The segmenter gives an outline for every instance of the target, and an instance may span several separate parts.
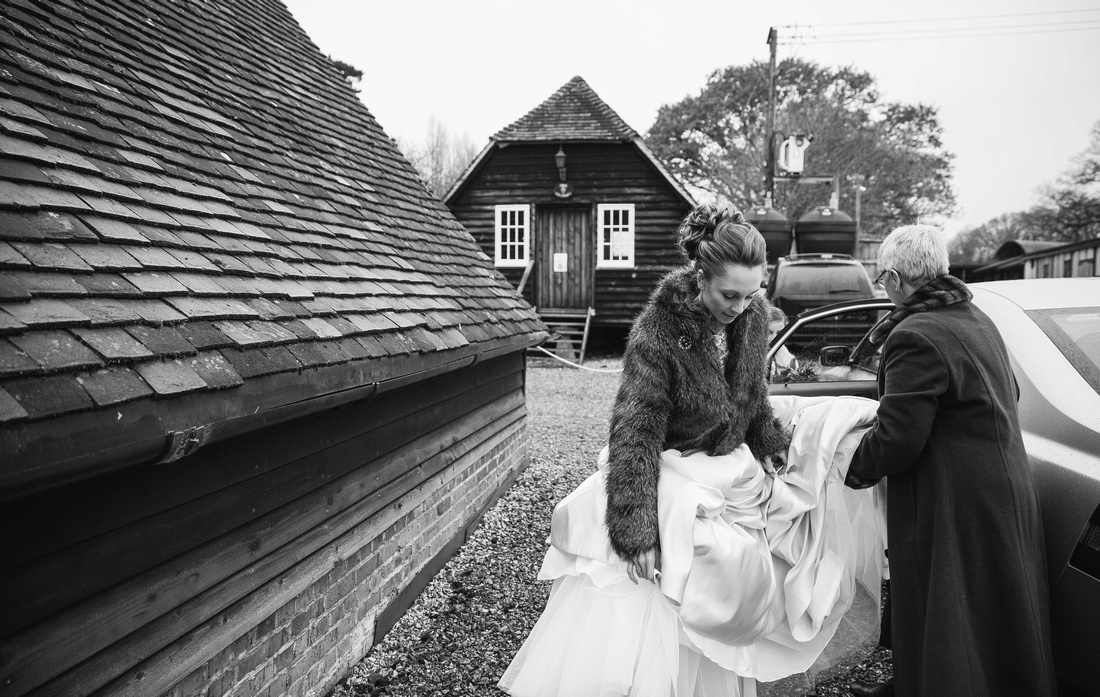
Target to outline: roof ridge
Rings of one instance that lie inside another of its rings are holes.
[[[579,74],[569,80],[555,91],[552,95],[522,117],[492,136],[492,140],[499,142],[536,141],[626,141],[640,136],[591,87]]]

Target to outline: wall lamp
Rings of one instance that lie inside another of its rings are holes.
[[[561,145],[559,145],[559,149],[555,156],[555,160],[561,182],[566,182],[566,156]]]

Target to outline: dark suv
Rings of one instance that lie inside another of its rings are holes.
[[[871,279],[862,263],[845,254],[797,254],[780,258],[770,272],[765,292],[766,298],[792,318],[803,311],[842,301],[876,297]]]

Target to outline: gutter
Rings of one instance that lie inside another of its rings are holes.
[[[0,431],[0,452],[6,453],[0,472],[0,504],[54,487],[138,465],[164,465],[195,454],[199,449],[234,437],[357,402],[363,402],[392,391],[539,344],[546,339],[545,331],[521,336],[483,342],[448,351],[376,358],[252,378],[236,388],[193,392],[169,398],[146,398],[89,411],[71,413],[54,418],[10,424]]]

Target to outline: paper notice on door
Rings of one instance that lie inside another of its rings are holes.
[[[553,271],[556,273],[563,273],[568,271],[568,253],[553,253]]]

